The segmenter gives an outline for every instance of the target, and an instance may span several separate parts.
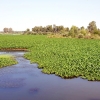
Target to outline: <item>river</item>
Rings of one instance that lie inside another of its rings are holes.
[[[8,51],[10,52],[0,52],[0,54],[9,54],[15,56],[17,61],[18,61],[18,64],[6,67],[0,69],[0,100],[100,100],[100,82],[93,82],[81,79],[82,78],[64,79],[54,75],[50,75],[42,73],[40,68],[39,70],[37,67],[39,66],[36,64],[30,64],[30,61],[24,58],[23,56],[25,52],[21,52],[15,51],[17,52],[12,52]]]

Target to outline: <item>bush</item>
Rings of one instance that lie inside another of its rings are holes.
[[[84,35],[83,34],[79,34],[78,37],[79,38],[84,38]]]

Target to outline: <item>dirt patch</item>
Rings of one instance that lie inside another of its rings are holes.
[[[23,48],[6,48],[8,49],[2,48],[4,49],[0,49],[0,51],[29,51],[27,49]]]

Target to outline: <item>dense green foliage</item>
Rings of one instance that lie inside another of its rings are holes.
[[[27,35],[21,35],[19,36],[0,36],[0,49],[5,48],[26,48],[31,52],[29,52],[25,54],[25,58],[30,59],[32,63],[35,62],[39,64],[38,68],[43,68],[42,72],[50,74],[55,74],[62,77],[63,78],[68,78],[79,77],[84,78],[90,80],[100,80],[100,40],[96,40],[78,39],[58,38],[47,38],[46,36],[42,36],[36,35],[37,36]]]
[[[7,66],[11,66],[12,65],[17,64],[17,62],[14,58],[13,56],[7,55],[0,55],[0,68]]]

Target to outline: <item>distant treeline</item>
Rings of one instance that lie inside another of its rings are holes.
[[[13,34],[17,33],[15,34],[20,33],[24,33],[26,31],[15,31],[11,28],[7,28],[5,27],[2,32],[1,30],[0,33],[6,33],[4,34],[9,33],[7,34],[12,33],[12,34],[15,33]]]
[[[48,25],[45,27],[39,26],[35,26],[30,32],[30,29],[25,29],[27,30],[23,33],[26,34],[34,34],[32,35],[41,34],[45,35],[50,34],[54,34],[52,35],[58,34],[62,35],[64,37],[71,37],[86,38],[92,38],[99,37],[100,35],[100,30],[98,27],[97,29],[96,23],[97,22],[93,21],[91,22],[90,22],[88,26],[86,27],[88,28],[84,28],[84,26],[80,27],[80,28],[76,26],[73,25],[71,28],[62,26],[57,26],[55,25],[51,26],[53,25]]]
[[[30,30],[29,28],[24,31],[13,31],[13,29],[11,28],[5,28],[3,29],[4,33],[16,33],[14,32],[19,33],[30,35],[38,35],[36,34],[40,35],[39,34],[45,35],[50,34],[55,35],[56,34],[57,35],[58,34],[64,37],[71,37],[86,38],[91,38],[100,37],[100,30],[98,27],[97,29],[96,22],[95,21],[91,21],[88,25],[87,28],[84,28],[84,26],[80,27],[80,28],[76,26],[73,25],[71,28],[67,27],[65,27],[62,25],[59,26],[55,25],[48,25],[44,27],[42,26],[36,26],[34,27]]]

